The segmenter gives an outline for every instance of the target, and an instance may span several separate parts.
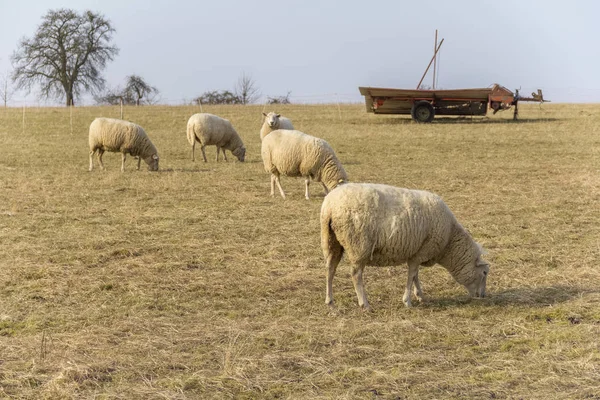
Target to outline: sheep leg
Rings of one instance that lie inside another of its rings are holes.
[[[228,160],[226,154],[226,150],[223,148],[221,148],[221,149],[223,153],[224,160],[227,162]]]
[[[104,153],[104,150],[102,149],[98,149],[98,159],[101,170],[105,170],[105,168],[103,164],[102,158]]]
[[[93,155],[95,154],[96,150],[91,150],[89,154],[89,171],[92,171],[93,169]]]
[[[329,242],[327,249],[326,261],[327,273],[326,299],[325,303],[328,305],[333,305],[333,295],[332,282],[343,253],[341,245],[336,241],[336,243]]]
[[[363,274],[364,266],[359,265],[357,266],[353,266],[352,275],[352,279],[357,297],[359,306],[365,310],[370,312],[370,307],[367,300],[366,294],[364,289],[363,278]]]
[[[141,162],[141,157],[138,157],[137,169],[138,171],[140,170]]]
[[[308,200],[309,200],[309,190],[310,178],[306,178],[305,181],[305,199]]]
[[[329,192],[329,191],[326,185],[322,182],[321,183],[324,189],[325,194],[326,196]]]
[[[216,159],[216,160],[218,163],[219,159],[220,148],[221,147],[217,146]]]
[[[274,193],[275,187],[275,176],[273,173],[271,176],[271,197],[274,197],[275,191]]]
[[[204,162],[207,162],[207,160],[205,152],[205,146],[203,145],[201,145],[201,151],[203,156]]]
[[[196,162],[195,161],[195,146],[196,142],[194,139],[194,142],[192,144],[192,161]]]
[[[125,171],[125,167],[126,153],[122,153],[122,161],[121,172],[124,172]]]
[[[275,182],[277,185],[279,189],[281,195],[283,199],[287,199],[286,198],[285,194],[282,188],[280,183],[280,179],[279,175],[274,175]]]
[[[407,285],[403,297],[403,301],[406,307],[411,307],[411,294],[415,277],[418,273],[419,264],[415,262],[408,262],[408,274]]]
[[[418,274],[418,268],[417,271],[414,277],[413,282],[414,285],[413,292],[418,301],[422,302],[423,300],[423,293],[421,285]]]

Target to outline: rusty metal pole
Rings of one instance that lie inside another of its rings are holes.
[[[435,34],[434,53],[434,61],[433,74],[433,78],[432,89],[435,89],[436,76],[437,64],[437,57],[435,54],[437,53],[436,48],[437,50],[438,32],[438,31],[436,28]]]
[[[443,43],[444,39],[442,39],[439,44],[433,56],[422,77],[417,86],[417,88],[418,90],[420,86],[427,73],[437,54],[437,53],[441,47],[442,43]]]

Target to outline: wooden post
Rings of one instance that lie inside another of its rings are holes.
[[[73,121],[72,114],[73,106],[73,102],[71,99],[71,104],[69,108],[70,110],[70,123],[71,135],[73,135]]]
[[[437,58],[436,53],[437,55],[437,50],[436,52],[437,46],[438,35],[438,31],[436,28],[435,34],[434,53],[434,61],[433,74],[433,78],[432,89],[435,89],[436,78]]]
[[[22,125],[23,135],[25,132],[25,105],[23,105],[23,112],[22,121]]]
[[[339,96],[336,92],[336,99],[338,110],[339,115],[339,119],[342,120],[341,109],[339,100]]]
[[[417,86],[417,88],[418,90],[421,85],[421,84],[433,62],[444,40],[445,39],[442,39],[439,44],[434,54],[422,77]]]
[[[120,97],[120,119],[123,119],[123,99],[124,98]]]
[[[518,117],[518,105],[519,91],[517,88],[515,91],[515,98],[517,99],[514,103],[514,109],[513,120],[516,121]]]

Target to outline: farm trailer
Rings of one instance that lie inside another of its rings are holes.
[[[544,102],[542,92],[539,88],[537,94],[532,92],[532,97],[521,97],[517,90],[515,94],[498,83],[489,88],[457,89],[446,90],[396,89],[365,87],[359,87],[360,92],[365,98],[367,112],[372,112],[376,114],[410,114],[413,119],[418,122],[431,122],[436,115],[473,116],[485,116],[489,107],[495,113],[500,110],[506,110],[514,105],[514,119],[517,119],[518,111],[518,102],[527,101]]]

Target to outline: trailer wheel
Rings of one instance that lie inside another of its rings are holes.
[[[413,119],[417,122],[424,123],[428,123],[433,120],[435,115],[435,111],[432,105],[427,101],[422,100],[422,101],[415,102],[411,110],[411,115]]]

